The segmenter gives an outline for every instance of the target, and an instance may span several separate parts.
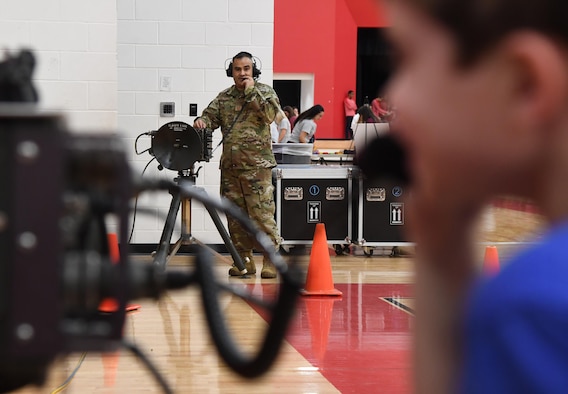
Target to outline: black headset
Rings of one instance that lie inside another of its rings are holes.
[[[261,61],[248,52],[242,51],[233,57],[228,66],[226,69],[226,73],[227,77],[233,77],[233,59],[245,57],[247,57],[251,59],[253,63],[253,79],[258,79],[261,73],[261,71],[257,66],[257,60]]]

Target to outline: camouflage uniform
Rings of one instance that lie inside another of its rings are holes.
[[[221,92],[207,107],[200,118],[213,130],[220,127],[223,134],[223,151],[220,162],[221,176],[220,193],[236,204],[269,235],[278,249],[280,238],[274,217],[275,211],[272,178],[272,168],[276,166],[271,144],[270,124],[279,112],[278,98],[275,92],[270,86],[257,82],[253,85],[241,92],[233,86]],[[243,260],[248,257],[252,263],[252,251],[255,244],[254,238],[234,220],[228,216],[229,233],[236,248]]]

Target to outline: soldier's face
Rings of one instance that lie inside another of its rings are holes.
[[[242,57],[244,58],[235,59],[233,63],[232,72],[234,81],[237,89],[242,90],[253,80],[253,63],[251,59],[247,57]]]

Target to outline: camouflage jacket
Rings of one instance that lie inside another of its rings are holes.
[[[223,134],[223,150],[220,166],[222,168],[247,169],[256,168],[270,168],[276,165],[271,145],[270,123],[274,120],[279,110],[279,100],[274,90],[270,86],[257,82],[254,86],[247,88],[244,92],[237,89],[234,85],[220,93],[207,107],[200,118],[205,122],[210,129],[214,130],[220,127]]]

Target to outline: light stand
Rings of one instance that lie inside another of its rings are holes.
[[[178,177],[174,179],[178,186],[170,188],[169,193],[173,196],[167,218],[158,247],[154,254],[153,263],[164,270],[171,259],[178,251],[181,246],[196,243],[207,248],[225,260],[224,257],[196,239],[191,234],[191,198],[180,196],[180,186],[196,188],[195,184],[198,173],[193,170],[196,161],[209,161],[212,155],[212,131],[205,129],[195,129],[184,122],[174,121],[161,126],[158,130],[149,133],[152,138],[152,146],[150,152],[160,164],[159,169],[167,168],[178,171]],[[239,270],[242,275],[247,273],[243,262],[218,215],[217,211],[209,206],[209,204],[204,204],[233,259],[234,264]],[[181,236],[170,252],[170,243],[177,216],[181,205]]]
[[[153,263],[164,270],[171,259],[178,251],[182,245],[198,244],[211,250],[217,255],[224,259],[226,258],[215,251],[192,236],[191,231],[191,198],[187,197],[182,197],[178,188],[169,189],[172,199],[166,221],[158,247],[153,256]],[[227,248],[233,259],[235,266],[240,270],[243,275],[247,273],[247,271],[242,260],[230,238],[216,210],[205,204],[204,205],[221,236]],[[196,188],[195,183],[198,174],[191,169],[187,170],[180,170],[177,177],[173,180],[179,185],[189,183],[190,187]],[[177,216],[181,205],[181,236],[170,250],[170,244]]]

